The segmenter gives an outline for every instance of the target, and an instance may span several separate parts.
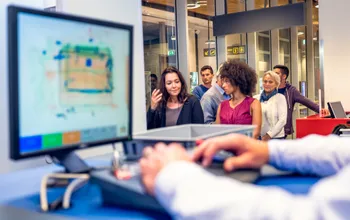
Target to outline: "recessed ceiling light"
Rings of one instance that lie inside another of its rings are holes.
[[[196,3],[202,6],[203,6],[207,5],[207,1],[205,0],[199,0],[201,1],[197,1]]]
[[[201,5],[196,2],[198,1],[192,0],[188,0],[187,3],[187,9],[195,9],[200,7]]]
[[[214,40],[208,40],[204,43],[207,44],[215,44],[217,42]]]
[[[187,9],[195,9],[200,7],[202,5],[196,4],[187,4]]]

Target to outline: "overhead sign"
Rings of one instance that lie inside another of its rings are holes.
[[[216,55],[216,49],[214,48],[205,48],[203,52],[204,52],[204,57],[215,57]]]
[[[240,45],[242,46],[231,46],[227,47],[227,55],[234,55],[245,54],[246,50],[245,45]]]

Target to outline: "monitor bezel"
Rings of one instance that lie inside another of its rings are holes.
[[[9,118],[10,158],[16,160],[45,155],[51,155],[68,153],[77,149],[85,149],[91,147],[125,141],[128,141],[132,139],[132,105],[133,63],[133,26],[115,22],[105,21],[98,19],[91,18],[67,14],[63,13],[59,13],[10,5],[7,10],[8,40],[8,82],[9,90],[8,88]],[[42,150],[33,152],[29,152],[24,154],[20,152],[19,115],[19,93],[18,89],[19,85],[18,58],[18,17],[19,13],[25,13],[44,16],[51,18],[55,18],[74,21],[115,28],[123,29],[129,31],[129,39],[130,43],[129,48],[130,52],[129,63],[129,97],[129,124],[128,135],[124,137],[119,137],[106,140],[86,143],[82,143],[62,146],[63,147]]]
[[[343,106],[341,102],[340,101],[337,101],[333,102],[329,102],[327,103],[331,116],[331,118],[346,118],[346,114]],[[335,104],[339,104],[342,108],[343,112],[342,110],[343,115],[337,115],[337,112],[333,110],[335,110],[334,107]]]

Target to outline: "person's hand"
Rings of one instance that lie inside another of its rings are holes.
[[[154,191],[155,181],[156,177],[161,170],[170,163],[173,162],[182,160],[187,161],[191,161],[191,159],[184,147],[179,144],[171,144],[167,146],[163,143],[157,143],[154,148],[150,147],[146,147],[143,152],[143,156],[140,161],[141,173],[142,181],[148,193],[153,195]]]
[[[271,139],[271,137],[267,134],[266,134],[262,137],[262,141],[267,141]]]
[[[192,159],[193,161],[197,161],[202,158],[202,166],[208,166],[211,164],[213,156],[220,150],[226,150],[235,153],[235,156],[227,159],[224,163],[224,169],[227,171],[231,171],[236,169],[245,168],[259,168],[268,162],[269,156],[268,147],[267,142],[263,142],[240,134],[232,134],[213,138],[203,141],[195,150]]]
[[[162,98],[162,94],[159,89],[155,89],[152,93],[151,100],[151,109],[154,110],[157,108]]]
[[[322,110],[321,108],[321,115],[329,115],[330,113],[328,109],[323,108]]]

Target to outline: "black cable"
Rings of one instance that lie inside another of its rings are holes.
[[[49,210],[50,211],[61,209],[63,205],[64,194],[60,196],[52,202],[48,204]],[[83,184],[79,186],[72,192],[72,197],[74,194],[75,193],[82,188],[88,184],[86,183]],[[72,202],[71,201],[70,207],[72,206]]]
[[[47,155],[45,155],[45,162],[48,164],[53,164],[54,162],[52,158],[53,157],[51,157]],[[50,162],[48,159],[49,157],[51,160]]]

